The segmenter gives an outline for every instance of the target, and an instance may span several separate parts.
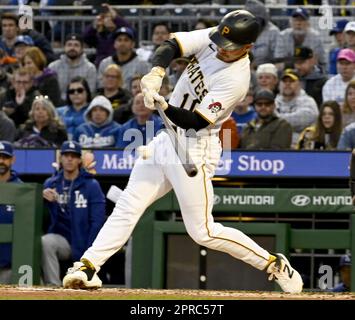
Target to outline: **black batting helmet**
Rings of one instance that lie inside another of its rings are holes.
[[[234,50],[238,49],[241,45],[249,44],[255,42],[259,34],[260,30],[260,26],[257,21],[256,17],[248,11],[244,10],[236,10],[225,15],[218,26],[214,27],[209,34],[210,39],[218,46],[226,50]]]

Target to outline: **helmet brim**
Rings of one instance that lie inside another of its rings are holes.
[[[244,46],[244,44],[236,44],[232,42],[226,38],[221,35],[218,30],[218,26],[214,27],[213,27],[209,34],[209,38],[219,47],[225,50],[231,51],[233,50],[237,50]]]

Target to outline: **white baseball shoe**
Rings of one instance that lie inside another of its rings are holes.
[[[291,293],[298,293],[302,292],[303,284],[302,279],[300,275],[296,270],[292,268],[289,262],[283,254],[278,253],[274,256],[276,256],[276,260],[271,263],[268,267],[266,272],[270,274],[268,280],[275,280],[279,285],[284,292]]]
[[[67,288],[74,289],[97,289],[102,287],[102,282],[97,275],[96,271],[92,264],[84,259],[80,262],[75,262],[73,267],[69,268],[63,280],[63,287],[69,289]]]

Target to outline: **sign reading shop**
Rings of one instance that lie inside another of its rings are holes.
[[[224,152],[216,169],[216,176],[243,177],[288,177],[307,178],[320,177],[349,178],[349,170],[350,152],[331,151],[301,151],[275,152],[243,151]],[[14,169],[21,174],[52,174],[54,170],[52,164],[55,160],[56,149],[44,149],[40,150],[28,149],[15,149],[16,160]],[[117,175],[128,176],[133,168],[136,157],[134,153],[125,152],[122,150],[99,150],[93,150],[95,155],[96,167],[98,175]]]
[[[307,152],[292,151],[286,152],[269,152],[247,151],[236,151],[223,154],[218,167],[216,171],[216,175],[251,177],[338,177],[349,177],[349,164],[350,156],[349,152],[329,152],[323,151],[313,152],[315,151]]]

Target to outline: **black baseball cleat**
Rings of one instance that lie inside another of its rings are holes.
[[[284,292],[291,293],[298,293],[302,292],[303,284],[302,279],[300,275],[296,270],[292,268],[289,262],[283,254],[277,253],[275,255],[276,259],[268,266],[266,271],[269,275],[268,281],[275,280],[279,285]]]
[[[86,259],[82,259],[81,262],[75,262],[73,267],[69,268],[63,280],[63,287],[67,289],[97,289],[102,287],[102,282],[97,275],[96,271],[93,265]]]

